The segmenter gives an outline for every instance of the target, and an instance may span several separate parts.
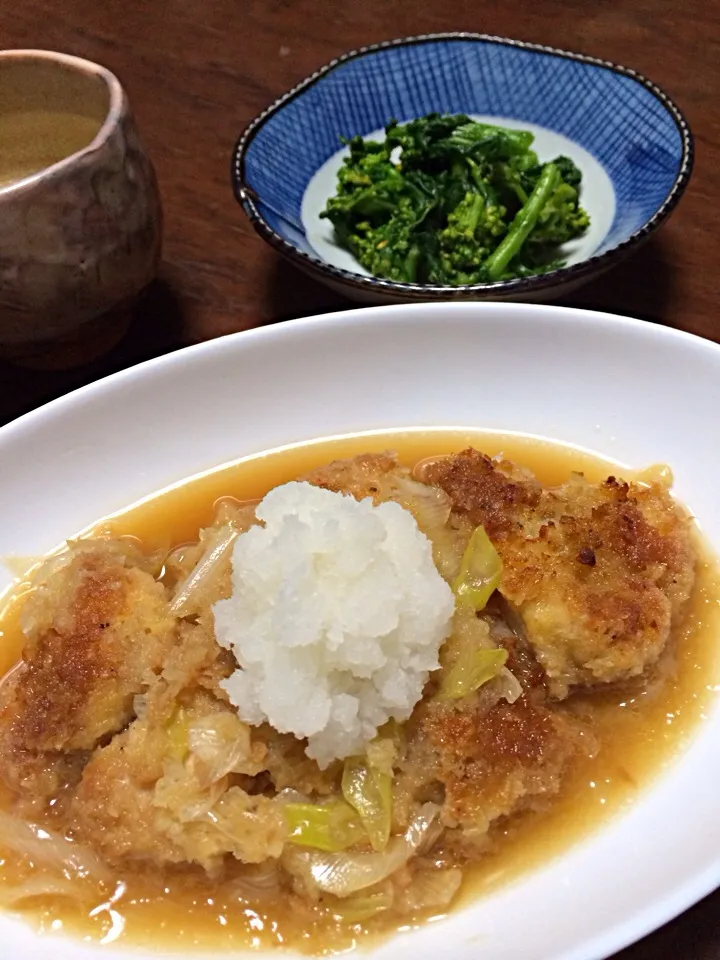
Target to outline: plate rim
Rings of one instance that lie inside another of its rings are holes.
[[[430,300],[426,302],[359,306],[280,321],[272,324],[238,331],[182,347],[103,376],[44,403],[0,426],[0,444],[12,433],[95,393],[110,389],[116,384],[142,376],[148,370],[185,363],[189,355],[209,354],[243,343],[284,335],[285,331],[322,324],[350,325],[354,322],[383,323],[382,318],[396,313],[401,314],[412,308],[413,317],[402,322],[411,323],[417,318],[423,322],[426,314],[430,317],[439,309],[449,309],[458,313],[476,314],[475,321],[481,324],[484,314],[496,311],[552,316],[562,324],[582,323],[585,317],[621,328],[631,328],[648,336],[691,343],[697,348],[720,355],[720,344],[692,332],[626,315],[571,306],[523,302]]]
[[[311,316],[231,334],[156,357],[93,382],[45,404],[0,428],[0,456],[3,450],[3,441],[11,439],[18,432],[44,425],[48,417],[65,416],[97,394],[106,395],[139,379],[155,376],[159,372],[181,374],[186,363],[222,355],[228,351],[243,351],[246,345],[265,342],[274,349],[288,336],[301,335],[303,330],[320,330],[328,321],[337,331],[351,330],[362,324],[370,324],[381,330],[386,318],[411,325],[415,319],[426,324],[439,324],[438,311],[446,311],[481,329],[485,315],[496,323],[498,316],[514,314],[526,323],[538,315],[555,324],[563,331],[571,331],[576,324],[586,322],[637,335],[647,340],[689,346],[720,365],[720,345],[692,333],[626,316],[571,307],[512,303],[457,303],[447,302],[360,308]],[[553,956],[553,960],[601,960],[670,922],[720,885],[720,854],[717,863],[681,883],[665,896],[592,938]],[[143,951],[126,946],[120,951],[109,951],[110,957],[147,956]],[[79,946],[77,939],[64,937],[64,942]],[[41,940],[46,950],[53,940]],[[3,912],[0,921],[12,916]],[[206,953],[192,954],[201,960]]]

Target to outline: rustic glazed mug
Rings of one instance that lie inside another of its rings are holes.
[[[114,74],[99,65],[65,54],[36,50],[0,51],[0,357],[41,368],[70,366],[90,360],[111,348],[123,335],[129,321],[128,305],[155,275],[160,253],[162,225],[161,207],[154,170],[139,141],[123,88]]]

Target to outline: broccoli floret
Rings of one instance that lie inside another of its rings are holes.
[[[507,231],[507,224],[504,219],[506,209],[496,203],[487,203],[484,197],[478,193],[469,192],[448,218],[448,226],[439,233],[440,261],[445,278],[444,282],[455,284],[474,282],[467,278],[475,275],[485,259],[497,245],[497,238],[502,237]]]
[[[582,178],[581,172],[572,160],[564,156],[560,156],[553,160],[560,173],[561,177],[565,183],[577,189],[580,185]]]
[[[417,278],[419,255],[419,249],[412,239],[411,227],[395,218],[386,224],[373,228],[368,224],[360,224],[356,233],[351,240],[350,249],[360,263],[374,275],[402,282],[414,282]]]
[[[559,183],[560,175],[554,163],[549,163],[544,168],[529,198],[515,216],[508,232],[499,245],[488,258],[482,266],[483,278],[488,282],[493,282],[504,278],[510,262],[518,256],[523,245],[535,227],[542,211]]]
[[[590,220],[586,211],[579,207],[577,190],[566,182],[561,182],[555,190],[541,211],[534,229],[528,240],[529,244],[559,245],[575,238],[583,233],[589,225]]]

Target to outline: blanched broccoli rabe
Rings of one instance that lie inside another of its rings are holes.
[[[337,192],[321,216],[332,221],[337,242],[352,253],[373,275],[397,281],[453,285],[486,283],[547,272],[563,264],[560,245],[581,235],[589,225],[588,213],[580,207],[578,191],[582,175],[572,161],[564,156],[542,165],[531,147],[534,138],[530,132],[507,129],[470,120],[466,115],[448,116],[432,114],[405,124],[388,123],[384,143],[356,137],[347,142],[351,151],[339,171]]]

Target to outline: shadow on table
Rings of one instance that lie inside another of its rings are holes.
[[[575,292],[559,300],[558,304],[614,313],[662,323],[669,314],[668,305],[677,301],[679,279],[672,255],[671,245],[660,232],[651,236],[637,251],[596,279],[584,285]]]
[[[672,255],[671,244],[660,234],[654,234],[636,252],[601,276],[584,285],[575,292],[558,300],[558,304],[626,315],[662,323],[668,314],[668,304],[678,300],[678,278]],[[282,257],[278,256],[271,261],[267,279],[267,301],[272,321],[281,320],[361,306],[363,305],[327,288],[318,281],[302,272]]]
[[[271,318],[268,322],[274,322],[319,314],[361,306],[358,302],[353,301],[343,295],[328,288],[312,277],[306,274],[279,255],[271,259],[266,282],[267,292],[266,301]]]
[[[614,955],[610,960],[717,960],[718,932],[718,915],[720,911],[720,891],[716,891],[678,918],[634,945]]]
[[[62,371],[33,371],[0,362],[0,423],[7,422],[38,406],[79,387],[148,359],[181,347],[182,311],[180,303],[170,284],[163,280],[155,280],[131,308],[131,322],[128,332],[119,344],[105,356],[77,369]]]

